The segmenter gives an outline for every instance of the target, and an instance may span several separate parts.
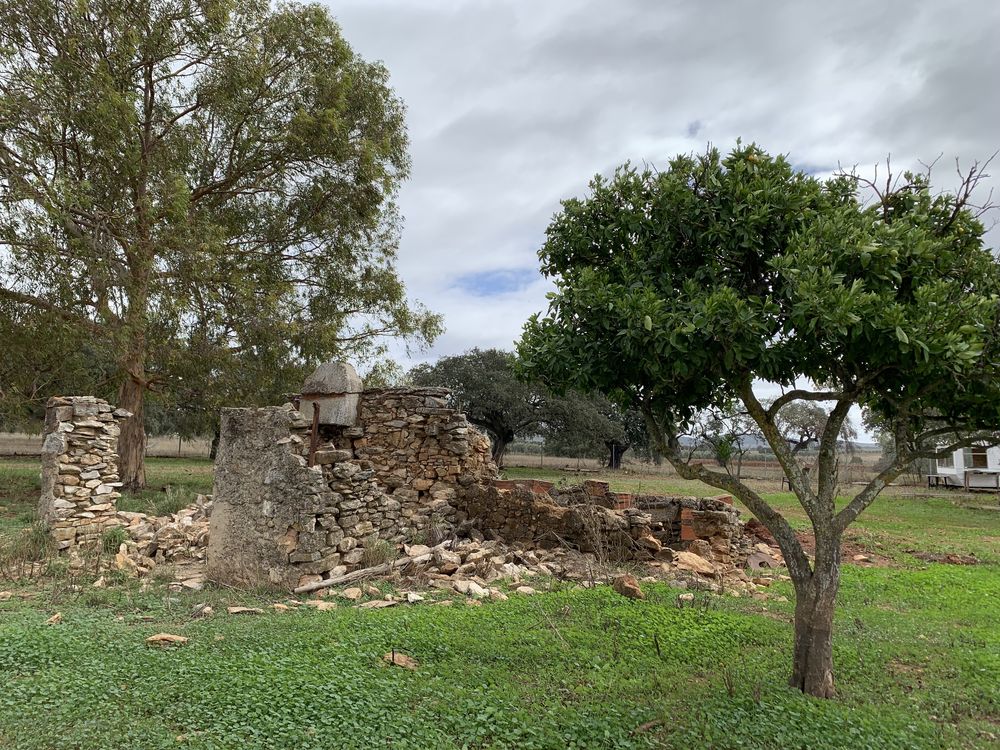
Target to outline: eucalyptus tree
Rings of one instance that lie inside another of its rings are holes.
[[[122,426],[121,476],[129,488],[144,485],[143,404],[148,390],[169,388],[177,359],[207,344],[222,369],[296,360],[308,363],[332,354],[363,353],[384,335],[428,341],[438,332],[440,319],[408,301],[394,264],[399,222],[394,196],[409,167],[403,105],[389,88],[387,70],[354,54],[326,9],[317,5],[271,4],[265,0],[84,0],[0,0],[0,300],[49,314],[74,330],[80,342],[93,341],[114,354],[119,404],[135,415]]]
[[[982,172],[972,168],[955,193],[932,191],[928,176],[908,174],[876,184],[847,173],[822,181],[795,170],[783,157],[773,158],[754,145],[739,145],[724,158],[715,149],[697,157],[680,155],[661,171],[623,166],[610,178],[594,178],[587,197],[565,201],[550,226],[540,254],[543,272],[557,284],[547,313],[531,318],[518,348],[524,370],[558,388],[598,389],[642,410],[652,441],[683,477],[698,480],[736,495],[777,539],[796,592],[792,686],[819,697],[834,694],[832,638],[835,598],[839,587],[842,533],[914,459],[947,453],[978,440],[997,443],[1000,420],[1000,268],[987,247],[972,195]],[[679,438],[699,412],[735,403],[753,419],[776,457],[815,531],[815,559],[809,559],[787,519],[755,490],[730,473],[687,460]],[[838,509],[836,501],[839,436],[854,404],[876,413],[893,435],[896,452],[879,473]],[[819,439],[812,484],[778,425],[782,408],[797,402],[833,404]],[[784,393],[766,405],[753,391],[755,379],[781,384]]]

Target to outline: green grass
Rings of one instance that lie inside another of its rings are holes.
[[[155,515],[165,515],[173,513],[194,502],[198,494],[212,494],[212,464],[209,460],[196,459],[150,458],[147,461],[147,488],[140,492],[123,496],[119,501],[118,506],[120,510],[145,512]]]
[[[39,478],[40,466],[38,460],[12,459],[0,459],[0,534],[13,531],[29,525],[36,519],[36,507],[38,502],[40,482]]]
[[[807,698],[784,686],[790,660],[792,602],[697,595],[697,607],[677,609],[675,588],[644,584],[647,601],[628,601],[603,586],[589,591],[545,579],[534,584],[548,593],[475,607],[421,605],[374,611],[349,608],[228,616],[226,604],[268,607],[282,595],[214,587],[177,593],[132,582],[96,590],[87,581],[52,577],[29,583],[0,582],[0,588],[30,597],[0,602],[0,747],[20,750],[51,748],[584,748],[995,748],[1000,740],[999,514],[957,506],[948,499],[891,497],[880,501],[858,522],[857,537],[891,560],[891,567],[845,566],[836,620],[835,657],[838,697],[828,702]],[[205,492],[211,479],[203,462],[150,462],[150,481]],[[974,553],[989,563],[966,567],[922,563],[905,549]],[[33,499],[23,473],[1,462],[0,496]],[[143,639],[162,631],[188,636],[188,644],[172,649],[150,648]],[[382,665],[380,656],[394,647],[419,661],[416,672]],[[23,503],[2,500],[8,530],[18,525]],[[192,606],[210,602],[217,612],[212,618],[191,620]],[[776,494],[768,498],[783,509],[792,509],[792,496]],[[792,599],[790,585],[778,582],[767,592]],[[632,731],[651,720],[659,722],[643,733]],[[58,610],[62,624],[43,625]]]

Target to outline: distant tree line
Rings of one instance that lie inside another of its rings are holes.
[[[465,412],[470,421],[487,432],[492,442],[494,459],[500,466],[514,441],[538,440],[546,453],[572,458],[582,457],[601,458],[607,467],[620,470],[626,455],[656,461],[641,413],[635,409],[625,409],[602,393],[570,390],[560,395],[519,373],[517,356],[511,351],[475,348],[463,354],[441,358],[437,362],[418,365],[405,378],[414,385],[439,386],[451,389],[453,405]],[[693,422],[683,441],[689,455],[709,458],[739,477],[746,454],[762,447],[770,454],[764,435],[749,415],[733,406],[725,409],[705,410]],[[817,448],[829,415],[819,403],[790,404],[779,409],[777,424],[793,455]],[[858,433],[848,419],[841,428],[841,442],[851,451]]]

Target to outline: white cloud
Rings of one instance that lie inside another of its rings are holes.
[[[465,293],[456,284],[460,277],[485,271],[535,269],[544,229],[562,198],[582,194],[590,177],[627,160],[661,163],[677,152],[701,150],[707,141],[728,149],[738,136],[789,156],[793,163],[823,172],[840,163],[868,168],[891,153],[895,167],[914,167],[943,153],[940,187],[952,187],[951,161],[985,159],[999,147],[1000,98],[992,96],[1000,75],[1000,4],[985,0],[958,4],[909,2],[755,3],[736,1],[707,3],[553,0],[460,1],[330,0],[348,41],[365,57],[385,61],[395,90],[408,104],[414,170],[400,197],[406,220],[398,265],[412,295],[446,316],[447,331],[431,354],[454,354],[472,346],[510,346],[530,313],[544,309],[547,285],[541,280],[491,298]]]

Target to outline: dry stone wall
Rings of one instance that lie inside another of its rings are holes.
[[[640,497],[611,492],[605,482],[587,482],[579,488],[560,488],[544,482],[504,482],[497,480],[488,439],[469,424],[464,415],[448,407],[448,390],[435,388],[364,390],[350,365],[327,362],[310,377],[298,402],[280,407],[223,410],[207,556],[207,575],[217,581],[238,585],[274,584],[289,588],[308,587],[395,558],[400,544],[433,546],[450,535],[478,535],[529,547],[570,547],[611,560],[671,560],[672,551],[693,552],[722,566],[742,567],[749,546],[734,508],[721,499]]]
[[[95,544],[106,529],[122,524],[115,513],[119,496],[118,453],[119,421],[132,415],[123,409],[116,409],[105,401],[89,396],[52,397],[47,403],[42,453],[41,495],[38,515],[47,523],[58,549]]]
[[[446,407],[446,390],[414,388],[365,391],[359,397],[356,425],[318,424],[314,435],[307,402],[294,406],[223,410],[207,559],[209,578],[238,585],[273,584],[292,587],[343,574],[393,552],[397,543],[434,541],[462,520],[454,504],[460,488],[492,479],[496,475],[487,438],[472,427],[461,413]],[[327,413],[344,414],[342,410],[324,403]]]
[[[671,551],[691,551],[725,568],[744,568],[752,546],[729,496],[700,498],[626,494],[609,491],[608,483],[589,481],[577,486],[561,487],[535,480],[492,481],[488,486],[472,486],[460,493],[457,503],[460,513],[488,537],[544,547],[568,545],[585,552],[597,553],[619,559],[671,558]]]

